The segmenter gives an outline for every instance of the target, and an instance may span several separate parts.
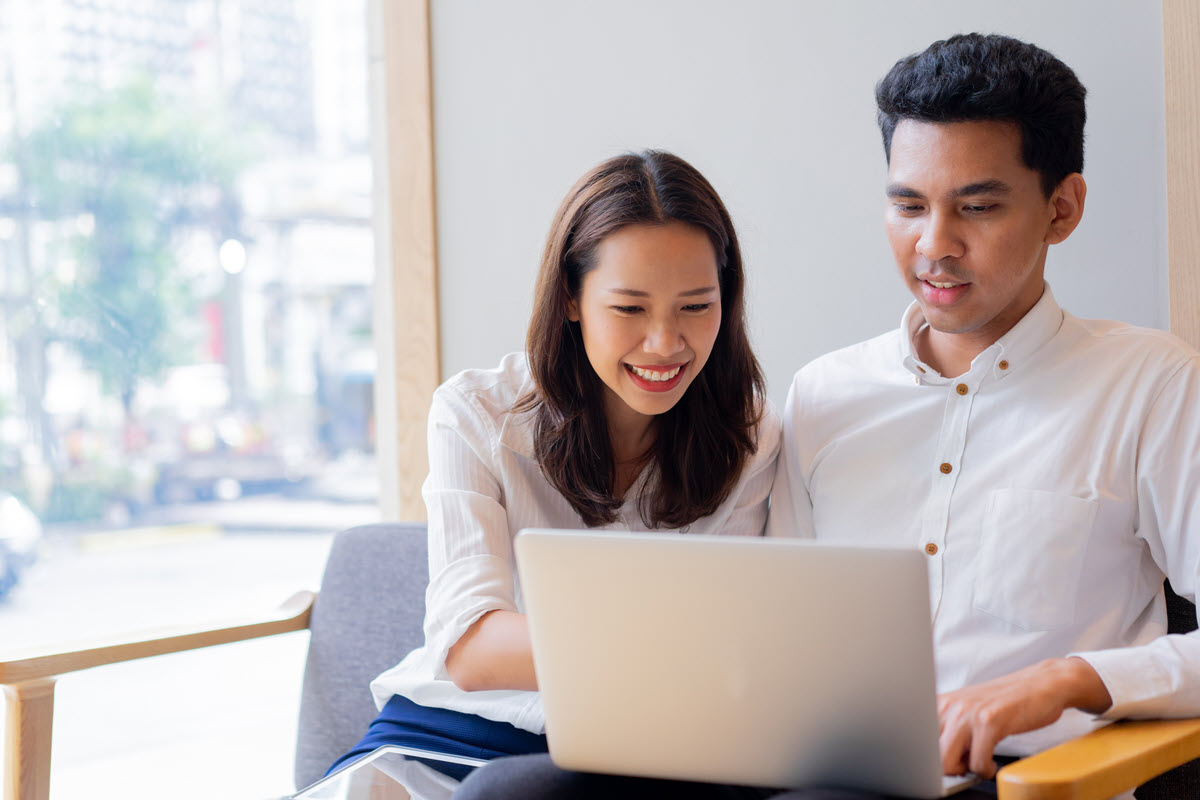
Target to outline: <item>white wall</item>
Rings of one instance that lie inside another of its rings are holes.
[[[432,8],[442,351],[444,374],[495,364],[503,353],[522,348],[538,260],[553,212],[569,186],[590,166],[621,151],[651,147],[672,150],[697,166],[721,193],[738,227],[747,262],[752,341],[767,373],[770,395],[780,406],[792,373],[810,358],[894,327],[909,299],[891,262],[881,227],[886,166],[874,118],[873,85],[897,59],[954,33],[973,30],[1010,34],[1046,46],[1074,68],[1090,92],[1085,174],[1090,188],[1084,223],[1067,243],[1052,249],[1047,274],[1061,303],[1079,316],[1112,317],[1158,327],[1167,327],[1162,15],[1159,1],[1014,0],[1001,4],[944,0],[823,2],[696,0],[506,0],[502,2],[435,0]]]

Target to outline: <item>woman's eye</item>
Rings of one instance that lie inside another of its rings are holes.
[[[633,314],[641,311],[641,307],[637,306],[612,306],[612,309],[620,313],[629,314]]]
[[[707,310],[711,307],[711,303],[699,303],[697,304],[690,304],[683,307],[683,311],[694,312],[699,312]]]

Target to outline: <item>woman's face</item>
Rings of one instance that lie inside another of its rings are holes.
[[[704,366],[712,350],[722,319],[716,253],[704,230],[678,221],[663,225],[629,224],[603,239],[596,250],[596,266],[584,275],[579,297],[571,301],[568,318],[579,323],[588,360],[606,387],[605,406],[611,430],[615,433],[628,425],[637,426],[638,418],[664,413],[675,405]]]

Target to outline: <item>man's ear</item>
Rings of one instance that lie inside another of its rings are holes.
[[[572,322],[580,322],[580,317],[577,298],[571,298],[568,303],[567,319]]]
[[[1045,241],[1049,244],[1057,244],[1067,239],[1080,222],[1083,214],[1087,189],[1085,180],[1080,173],[1071,173],[1060,182],[1050,200],[1050,205],[1053,213]]]

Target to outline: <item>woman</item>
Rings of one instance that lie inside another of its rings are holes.
[[[525,353],[506,356],[496,370],[469,370],[448,380],[434,395],[429,422],[430,473],[423,488],[429,519],[430,576],[425,625],[426,644],[371,683],[380,713],[361,742],[334,765],[336,769],[386,743],[483,758],[546,751],[543,719],[511,540],[524,527],[683,531],[761,535],[779,442],[779,419],[763,398],[763,379],[745,334],[742,262],[731,220],[715,191],[694,168],[674,155],[651,151],[612,158],[590,171],[570,191],[557,213],[541,263]],[[431,766],[457,778],[468,768],[430,761]]]

